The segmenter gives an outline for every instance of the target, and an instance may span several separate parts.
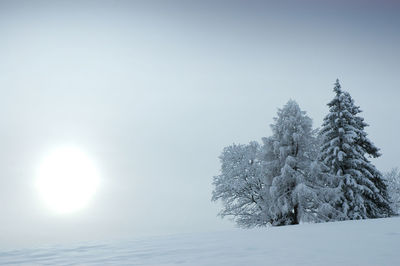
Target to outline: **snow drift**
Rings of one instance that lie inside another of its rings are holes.
[[[7,265],[13,264],[22,265],[69,265],[73,264],[96,265],[231,265],[323,265],[327,266],[338,265],[400,265],[400,218],[391,218],[357,221],[352,221],[318,224],[305,224],[290,226],[246,230],[242,229],[221,232],[186,234],[145,238],[129,241],[109,243],[97,243],[90,245],[62,246],[41,248],[0,251],[0,265]]]

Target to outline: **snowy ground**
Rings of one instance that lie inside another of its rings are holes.
[[[400,218],[365,221],[354,221],[320,224],[305,224],[297,226],[292,226],[251,230],[238,230],[222,232],[201,234],[190,234],[147,238],[110,244],[85,245],[72,247],[58,247],[14,250],[10,251],[0,251],[0,265],[12,264],[23,265],[69,265],[73,264],[96,265],[227,265],[280,265],[325,265],[375,265],[379,266],[400,265]]]

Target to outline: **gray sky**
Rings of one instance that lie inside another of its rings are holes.
[[[319,126],[328,110],[325,104],[333,97],[332,88],[337,76],[364,111],[363,115],[369,124],[370,137],[384,154],[375,164],[383,171],[400,165],[398,158],[399,107],[400,41],[400,5],[392,1],[279,1],[242,1],[34,1],[0,1],[0,128],[1,147],[0,152],[0,247],[21,246],[175,233],[230,229],[234,225],[217,217],[218,205],[210,202],[212,176],[218,174],[219,162],[217,158],[223,147],[233,143],[246,143],[271,134],[269,127],[278,108],[292,97],[313,118],[315,127]],[[79,146],[94,159],[101,173],[102,184],[89,206],[80,212],[67,215],[57,215],[44,208],[33,186],[33,173],[41,157],[52,148],[70,143]]]

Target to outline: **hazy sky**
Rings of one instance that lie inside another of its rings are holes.
[[[220,171],[218,157],[223,147],[233,143],[246,143],[272,134],[269,127],[278,109],[292,97],[313,118],[315,127],[319,126],[328,110],[326,104],[333,96],[332,90],[335,79],[340,78],[345,89],[349,91],[364,111],[363,115],[369,124],[370,137],[384,154],[375,164],[383,171],[400,165],[399,155],[400,69],[400,5],[393,1],[124,1],[15,1],[0,1],[0,140],[0,246],[11,246],[108,239],[184,232],[232,229],[233,224],[216,217],[219,205],[210,202],[212,177]],[[101,185],[87,209],[68,215],[55,214],[44,207],[34,188],[34,172],[41,157],[51,149],[71,143],[78,146],[93,158],[101,174]]]

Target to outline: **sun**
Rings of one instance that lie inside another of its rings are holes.
[[[66,146],[55,149],[45,156],[39,165],[37,172],[36,187],[40,195],[47,207],[58,213],[70,213],[81,209],[87,206],[95,193],[99,184],[99,175],[94,163],[87,154],[77,147],[71,146]]]

